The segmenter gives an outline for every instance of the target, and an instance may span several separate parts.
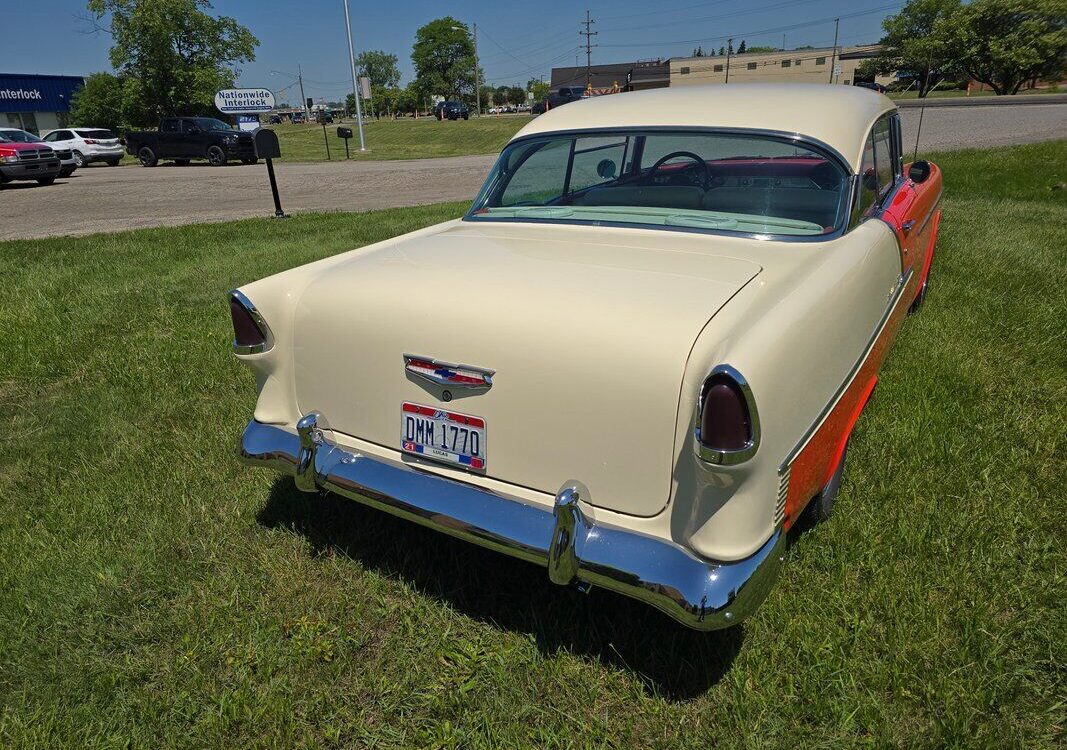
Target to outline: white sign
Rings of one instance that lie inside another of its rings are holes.
[[[275,99],[273,94],[269,89],[261,88],[254,89],[228,89],[217,92],[214,99],[216,108],[221,112],[229,114],[238,113],[249,113],[268,112],[275,108]]]
[[[361,97],[362,100],[371,100],[371,82],[369,77],[359,77],[358,80]]]
[[[833,73],[836,77],[836,75],[840,75],[842,71],[842,67],[839,65],[835,65],[833,69]]]
[[[260,127],[260,122],[258,114],[238,114],[236,117],[239,130],[249,132],[256,130]]]

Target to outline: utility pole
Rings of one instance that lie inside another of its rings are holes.
[[[727,53],[726,70],[725,82],[727,85],[729,80],[730,64],[733,48],[732,42],[732,38],[728,40]]]
[[[473,22],[473,37],[475,64],[475,77],[476,99],[477,115],[481,116],[482,111],[481,107],[480,92],[480,77],[478,51],[477,30],[477,24]]]
[[[310,114],[307,107],[302,80],[302,70],[298,62],[298,78],[301,95],[301,107],[305,114],[305,119],[309,118]]]
[[[587,64],[586,68],[587,90],[591,87],[591,48],[599,45],[591,44],[591,37],[598,35],[599,32],[591,32],[591,25],[596,22],[590,16],[590,10],[586,11],[586,20],[580,23],[585,26],[585,31],[580,31],[579,34],[586,37],[585,46],[586,50]]]
[[[834,78],[835,76],[834,71],[836,67],[836,63],[838,48],[838,40],[839,24],[840,18],[835,18],[835,32],[834,43],[829,76],[829,83],[834,83]]]
[[[362,119],[361,104],[361,92],[357,90],[358,87],[354,56],[354,52],[349,11],[348,0],[344,0],[344,5],[348,42],[350,66],[352,79],[352,88],[355,101],[355,106],[357,118],[357,123],[360,141],[360,150],[366,152]]]

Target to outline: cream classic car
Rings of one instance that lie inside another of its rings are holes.
[[[527,125],[507,144],[466,216],[250,283],[230,293],[236,357],[255,372],[259,400],[239,447],[244,461],[293,475],[300,490],[334,492],[460,538],[545,566],[555,584],[602,587],[642,600],[693,628],[708,630],[738,624],[766,597],[784,553],[786,532],[804,515],[826,517],[837,491],[849,437],[905,314],[923,300],[939,221],[940,172],[926,161],[905,166],[898,113],[889,98],[855,86],[761,84],[664,89],[583,100],[547,113]]]

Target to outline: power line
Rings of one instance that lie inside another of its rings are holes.
[[[681,24],[690,24],[708,21],[719,20],[787,7],[793,7],[814,2],[825,2],[825,0],[786,0],[768,5],[746,8],[736,11],[701,17],[680,19],[658,23],[635,26],[603,29],[603,31],[620,31],[643,30]]]

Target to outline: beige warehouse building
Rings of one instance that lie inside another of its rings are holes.
[[[853,86],[857,78],[857,69],[864,59],[875,56],[879,49],[878,45],[832,48],[819,48],[737,54],[728,56],[670,58],[670,86],[723,83],[834,83]],[[878,76],[876,81],[886,85],[894,79],[888,76]],[[861,76],[860,80],[872,80]]]

